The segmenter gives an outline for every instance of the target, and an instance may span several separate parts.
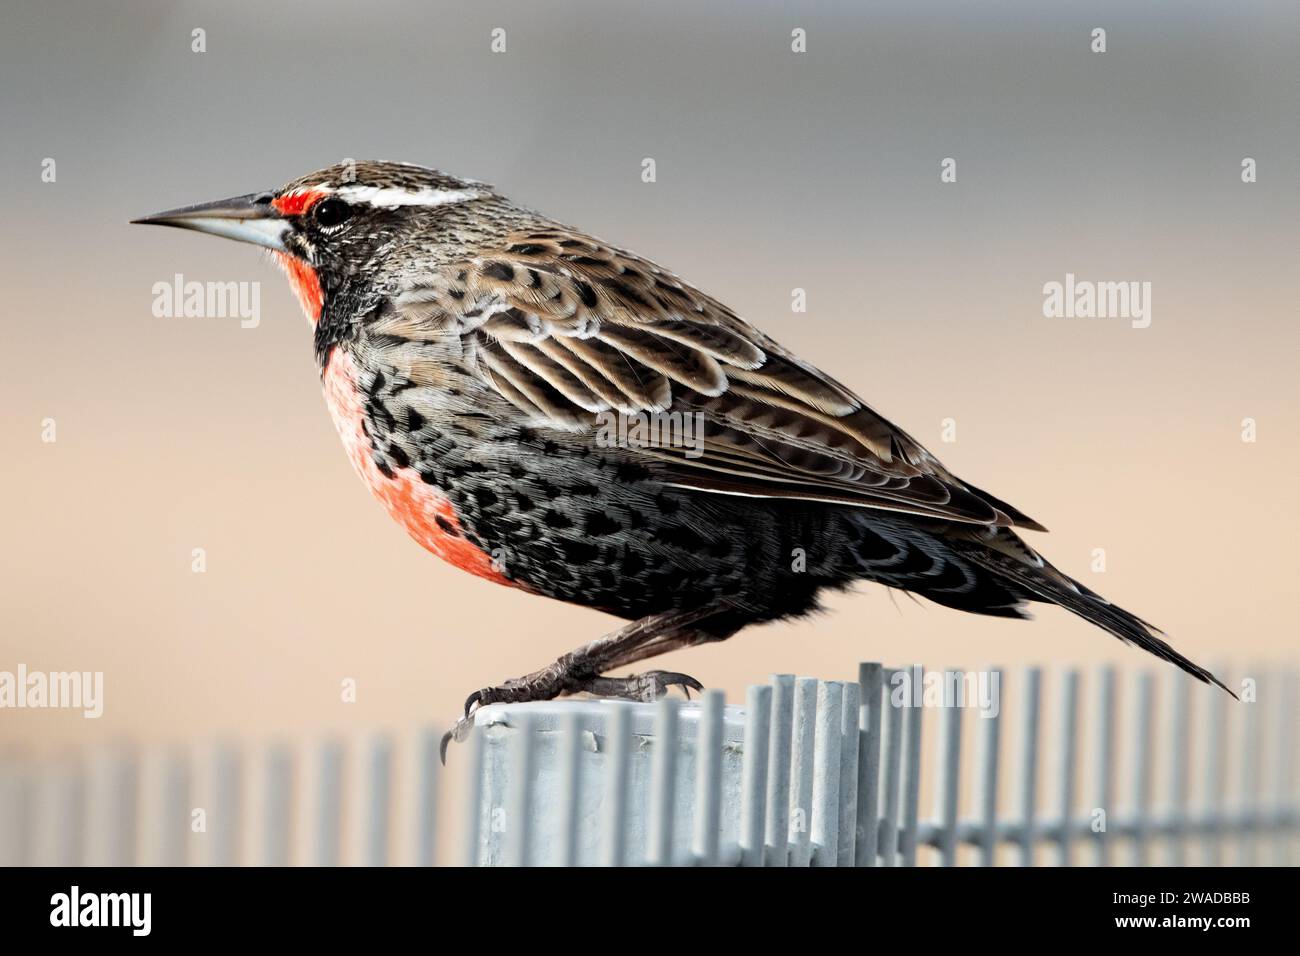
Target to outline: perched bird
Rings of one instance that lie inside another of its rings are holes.
[[[134,221],[196,230],[264,246],[279,258],[310,320],[326,401],[353,466],[392,517],[424,547],[460,568],[499,583],[608,612],[631,622],[533,673],[471,694],[460,730],[478,704],[551,698],[581,691],[651,700],[671,686],[701,687],[687,675],[655,671],[615,679],[606,673],[684,646],[723,640],[748,625],[808,614],[822,592],[869,580],[969,612],[1020,619],[1028,602],[1054,603],[1206,681],[1221,682],[1170,646],[1155,628],[1056,570],[1012,529],[1046,530],[1021,511],[955,476],[916,440],[868,407],[854,392],[785,349],[718,302],[654,263],[510,201],[487,184],[408,164],[370,161],[325,167],[276,190],[161,213]]]

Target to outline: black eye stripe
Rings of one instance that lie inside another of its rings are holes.
[[[318,203],[313,210],[313,217],[318,224],[324,227],[329,227],[337,225],[349,219],[353,215],[353,210],[348,204],[341,200],[333,198],[327,198]]]

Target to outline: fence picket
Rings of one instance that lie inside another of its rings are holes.
[[[1058,804],[1060,812],[1057,851],[1057,863],[1061,866],[1072,865],[1074,807],[1077,767],[1078,741],[1078,708],[1080,675],[1076,669],[1065,672],[1061,688],[1060,734],[1059,753],[1059,782]]]
[[[787,866],[789,846],[788,841],[794,698],[794,677],[790,675],[773,675],[771,679],[772,692],[771,727],[769,738],[768,782],[766,803],[765,860],[768,866]]]
[[[1019,861],[1021,866],[1033,866],[1037,838],[1036,824],[1037,783],[1040,731],[1041,668],[1034,667],[1026,670],[1021,730],[1020,773],[1019,783],[1020,809]]]
[[[1262,780],[1260,757],[1261,723],[1260,712],[1269,696],[1275,689],[1263,675],[1261,666],[1254,666],[1249,670],[1253,677],[1255,698],[1247,702],[1240,725],[1240,738],[1238,751],[1241,755],[1241,768],[1238,778],[1239,795],[1236,803],[1246,822],[1238,838],[1237,864],[1243,866],[1254,866],[1257,862],[1257,840],[1251,824],[1259,811]]]
[[[584,726],[581,713],[576,711],[566,715],[561,727],[557,746],[559,750],[559,810],[561,817],[560,859],[556,863],[568,867],[577,866],[579,861],[581,809],[584,795],[581,783],[581,768]],[[671,839],[671,802],[665,812],[661,787],[652,779],[649,840],[647,848],[648,863],[666,862],[670,859]],[[675,753],[673,746],[664,746],[662,742],[676,740],[676,699],[664,698],[658,705],[659,721],[656,725],[656,761],[662,759],[660,751],[666,751],[670,757]],[[667,835],[667,844],[656,840],[656,826],[662,827]],[[671,720],[665,723],[661,717],[666,712],[670,712]],[[669,774],[668,793],[672,792],[673,779]]]
[[[427,728],[419,734],[415,751],[416,792],[414,805],[416,814],[415,829],[414,865],[421,867],[431,867],[436,863],[437,842],[437,828],[439,816],[438,797],[441,771],[440,746],[440,736],[436,731]]]
[[[505,831],[505,861],[508,866],[525,867],[531,864],[531,811],[533,760],[536,744],[531,716],[523,712],[513,724],[513,732],[510,747],[510,776],[506,798]]]
[[[1114,807],[1114,763],[1116,750],[1115,731],[1116,724],[1115,713],[1118,696],[1116,672],[1113,667],[1106,667],[1100,672],[1097,711],[1098,728],[1095,772],[1098,783],[1098,803],[1093,812],[1091,821],[1096,837],[1096,851],[1095,866],[1110,866],[1111,847],[1110,826],[1113,820],[1119,820]]]
[[[702,695],[696,754],[697,780],[693,850],[700,863],[707,866],[716,866],[720,858],[720,838],[722,799],[722,754],[725,696],[721,690],[707,690]]]
[[[483,825],[482,797],[485,790],[483,775],[486,753],[485,731],[483,727],[475,723],[470,733],[468,744],[469,748],[465,798],[465,822],[461,852],[464,865],[475,866],[480,863],[480,842]]]
[[[910,670],[910,679],[906,686],[911,694],[904,711],[906,715],[903,782],[902,828],[900,836],[900,852],[902,866],[916,866],[919,820],[919,806],[922,742],[922,719],[924,711],[921,701],[924,685],[924,668],[915,664]]]
[[[213,753],[211,803],[207,819],[209,856],[207,861],[210,866],[238,866],[242,842],[240,836],[244,825],[242,792],[243,782],[243,762],[237,746],[229,741],[217,745]]]
[[[811,857],[811,838],[810,823],[814,766],[814,755],[818,681],[814,678],[798,678],[795,682],[790,791],[789,827],[790,865],[800,867],[809,865]]]
[[[315,849],[315,864],[322,867],[337,866],[341,863],[343,769],[344,755],[342,744],[335,740],[329,740],[319,750],[318,785],[318,798],[316,804]]]
[[[654,865],[672,865],[675,799],[677,783],[677,749],[674,743],[677,739],[679,723],[679,702],[673,698],[666,697],[657,704],[655,731],[656,747],[652,757],[651,774],[651,804],[649,822],[648,862]]]
[[[1171,723],[1170,731],[1173,738],[1171,753],[1169,813],[1171,823],[1167,854],[1169,866],[1183,866],[1186,860],[1187,799],[1188,790],[1192,732],[1190,706],[1192,678],[1180,672],[1173,672],[1170,679],[1173,685]]]
[[[859,732],[857,824],[854,862],[856,866],[875,867],[879,854],[879,803],[883,710],[882,696],[883,668],[879,663],[864,663],[859,667],[860,713]]]
[[[883,866],[897,866],[899,857],[899,818],[901,794],[900,769],[902,765],[903,731],[906,709],[895,705],[891,686],[898,671],[891,669],[884,672],[883,701],[883,711],[886,716],[884,772],[881,787],[884,797],[884,813],[879,826],[879,855]]]
[[[155,863],[161,866],[183,866],[191,863],[191,770],[190,753],[185,749],[171,749],[164,755],[159,784],[160,789],[158,810],[160,823],[155,844]]]
[[[858,766],[860,739],[860,689],[857,682],[845,682],[842,687],[840,742],[840,782],[837,866],[850,867],[855,865],[858,792]]]
[[[263,816],[263,830],[262,853],[265,866],[287,866],[289,861],[291,828],[290,823],[292,784],[292,756],[287,746],[277,743],[271,747],[265,755],[264,771]]]
[[[962,673],[958,671],[944,671],[945,706],[941,745],[938,751],[938,780],[936,813],[938,818],[940,862],[944,866],[955,866],[958,841],[958,822],[960,787],[960,768],[962,717],[965,702],[959,698],[947,699],[947,688],[959,692]]]
[[[834,681],[821,681],[817,686],[811,826],[812,865],[833,866],[838,862],[838,832],[840,813],[840,766],[842,758],[842,725],[843,683]]]
[[[627,811],[631,749],[632,743],[631,713],[628,705],[622,702],[610,703],[610,717],[608,723],[608,761],[606,772],[605,814],[602,826],[602,833],[605,855],[602,861],[606,866],[619,867],[627,865],[627,835],[624,823]]]
[[[1210,696],[1209,716],[1207,726],[1209,738],[1205,768],[1205,799],[1204,814],[1207,819],[1217,819],[1222,812],[1225,775],[1224,761],[1227,715],[1227,696],[1221,693]],[[1222,861],[1222,833],[1211,828],[1204,836],[1204,858],[1206,866],[1219,866]],[[1231,687],[1230,681],[1223,667],[1217,667],[1213,670]]]
[[[980,761],[981,796],[980,835],[980,862],[982,866],[991,866],[995,864],[998,843],[997,820],[997,802],[999,779],[1000,736],[1002,711],[1001,690],[1003,686],[1003,672],[996,668],[988,668],[991,686],[998,687],[999,700],[993,715],[981,714],[984,730]]]
[[[7,868],[29,864],[26,852],[26,842],[31,829],[27,814],[29,805],[26,776],[22,762],[18,759],[0,753],[0,866]]]
[[[761,866],[764,861],[764,839],[771,722],[772,687],[754,684],[748,688],[745,711],[745,729],[741,789],[740,847],[742,863],[747,866]]]
[[[387,866],[389,857],[390,839],[389,821],[391,816],[392,790],[393,743],[387,735],[380,735],[370,740],[366,800],[366,826],[364,850],[364,865],[374,867]]]
[[[1273,786],[1274,795],[1272,815],[1280,824],[1290,818],[1292,830],[1290,834],[1283,833],[1272,841],[1274,865],[1283,866],[1290,865],[1296,840],[1295,830],[1297,809],[1293,802],[1297,794],[1295,772],[1297,709],[1297,674],[1292,671],[1278,673],[1282,685],[1276,699],[1274,743],[1275,752],[1273,760],[1275,771]]]

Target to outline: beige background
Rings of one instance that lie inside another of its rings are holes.
[[[511,196],[665,263],[849,385],[938,453],[957,473],[1016,504],[1054,530],[1031,540],[1065,570],[1165,628],[1180,649],[1203,663],[1295,662],[1296,390],[1297,57],[1295,4],[1096,5],[1087,15],[1030,3],[897,5],[685,4],[193,4],[6,3],[0,48],[0,208],[4,208],[0,669],[104,670],[107,687],[103,719],[50,711],[0,712],[0,744],[40,754],[127,737],[161,742],[243,734],[256,739],[449,722],[468,690],[531,670],[617,623],[599,614],[496,587],[442,565],[390,524],[351,472],[320,400],[307,326],[283,279],[248,246],[125,225],[130,216],[275,185],[346,156],[408,159],[495,183]],[[982,619],[865,587],[817,620],[771,626],[662,660],[738,697],[771,672],[850,677],[861,659],[943,666],[1155,663],[1061,611],[1045,608],[1034,623]],[[1151,281],[1154,322],[1043,318],[1041,287],[1070,271],[1085,279]],[[150,286],[178,272],[195,281],[263,281],[261,326],[242,330],[237,319],[155,319]],[[1089,29],[1108,27],[1110,52],[1089,53]],[[508,54],[487,52],[491,27],[508,29]],[[809,53],[789,53],[791,27],[807,28]],[[958,183],[939,184],[939,161],[957,158]],[[809,313],[791,314],[791,288],[807,289]],[[1258,159],[1259,183],[1240,183],[1244,156]],[[644,156],[658,160],[658,183],[639,182]],[[207,29],[208,53],[189,52],[193,27]],[[1106,548],[1107,572],[1089,572],[1092,548]],[[58,160],[56,184],[39,181],[45,156]],[[207,573],[190,572],[194,547],[207,549]],[[344,678],[358,681],[357,703],[339,701]],[[1258,421],[1258,442],[1240,440],[1244,417]],[[57,420],[57,443],[41,443],[44,418]],[[940,442],[941,421],[952,417],[959,440]]]

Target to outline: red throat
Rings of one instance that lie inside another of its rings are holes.
[[[314,324],[319,320],[323,304],[323,292],[316,272],[310,264],[288,253],[274,252],[286,273],[303,309],[310,321]],[[271,204],[282,216],[301,216],[330,193],[323,190],[304,189],[275,198]]]
[[[290,254],[277,251],[273,253],[284,270],[297,297],[306,315],[314,325],[319,319],[323,305],[323,292],[315,269],[308,263]]]

